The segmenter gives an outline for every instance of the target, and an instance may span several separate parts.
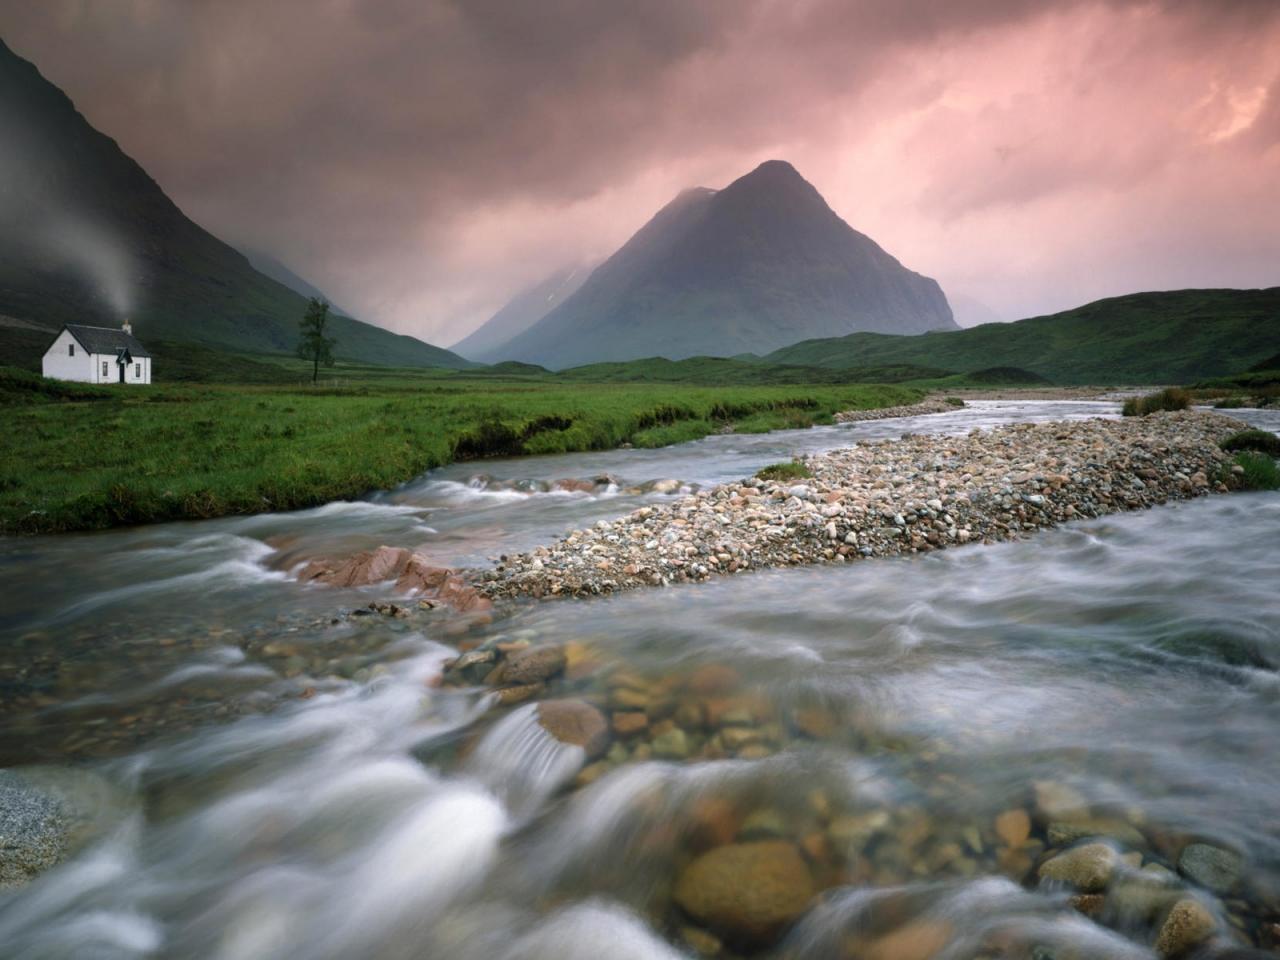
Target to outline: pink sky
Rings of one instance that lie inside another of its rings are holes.
[[[722,186],[768,157],[790,160],[852,226],[872,236],[909,267],[937,278],[949,294],[975,298],[1010,320],[1137,289],[1280,285],[1280,3],[1275,0],[1165,0],[1154,2],[716,0],[666,0],[623,6],[588,1],[420,3],[412,0],[178,3],[166,0],[0,0],[0,36],[69,94],[86,116],[140,162],[190,216],[223,238],[271,252],[364,319],[446,345],[466,334],[520,288],[576,257],[607,255],[682,187]]]

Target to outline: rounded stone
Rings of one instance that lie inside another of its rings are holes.
[[[1210,890],[1220,894],[1230,892],[1238,882],[1242,867],[1242,858],[1238,853],[1203,843],[1191,843],[1183,850],[1178,860],[1178,868],[1181,873]]]
[[[1212,913],[1198,901],[1188,897],[1176,902],[1170,910],[1158,933],[1155,945],[1156,952],[1163,957],[1173,958],[1186,953],[1209,937],[1216,930],[1217,923]]]
[[[1119,857],[1115,849],[1105,843],[1090,843],[1066,851],[1045,862],[1039,869],[1039,879],[1067,884],[1083,892],[1098,892],[1106,888],[1115,870]]]
[[[529,648],[513,653],[500,666],[498,675],[495,679],[504,684],[516,685],[542,682],[560,673],[565,669],[567,659],[564,649],[556,644]]]
[[[1027,812],[1019,807],[1003,812],[995,818],[994,828],[997,835],[1004,844],[1011,848],[1017,848],[1026,843],[1030,836],[1031,824],[1030,818]]]
[[[674,894],[679,906],[697,920],[739,941],[769,941],[806,910],[815,890],[810,870],[794,845],[780,840],[753,843],[731,844],[713,849],[690,863],[678,878]]]
[[[609,727],[604,715],[592,705],[580,700],[552,700],[539,703],[537,708],[539,724],[557,740],[563,743],[582,747],[590,760],[603,754],[609,744]]]

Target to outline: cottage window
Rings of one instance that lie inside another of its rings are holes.
[[[68,344],[68,356],[75,356],[75,346],[72,342],[72,344]]]
[[[102,376],[104,377],[108,376],[108,362],[103,360],[102,365]]]
[[[135,363],[135,378],[140,378],[142,374],[141,373],[141,363]]]

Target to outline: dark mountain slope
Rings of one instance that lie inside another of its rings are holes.
[[[128,314],[139,338],[198,342],[248,352],[292,352],[306,299],[255,270],[244,256],[188,219],[151,178],[108,137],[93,128],[58,88],[0,42],[0,312],[54,330],[66,321],[113,326]],[[468,367],[468,362],[443,349],[348,318],[335,316],[333,323],[340,358],[409,366]]]

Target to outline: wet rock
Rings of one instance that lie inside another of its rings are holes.
[[[363,551],[340,561],[319,559],[309,562],[299,573],[298,579],[303,582],[320,582],[339,587],[352,587],[365,586],[396,578],[403,570],[412,553],[407,549],[382,546],[372,551]]]
[[[527,648],[512,654],[499,665],[489,682],[496,683],[518,685],[544,682],[561,673],[566,665],[567,659],[563,648],[557,644]]]
[[[1103,843],[1089,843],[1063,852],[1042,864],[1039,870],[1040,880],[1066,884],[1084,892],[1098,892],[1105,889],[1113,876],[1119,857],[1115,848]]]
[[[1186,877],[1219,894],[1229,893],[1239,881],[1242,867],[1242,858],[1238,853],[1205,843],[1191,843],[1183,850],[1178,862],[1178,870]]]
[[[1074,820],[1088,817],[1088,803],[1081,793],[1068,785],[1053,781],[1038,781],[1033,784],[1037,813],[1046,821]]]
[[[103,777],[84,769],[58,766],[29,766],[0,771],[0,891],[20,887],[60,862],[117,821],[126,809],[126,800],[121,791]]]
[[[544,684],[538,683],[521,684],[504,687],[494,692],[497,704],[504,706],[510,706],[526,702],[535,699],[545,692],[546,688]]]
[[[679,874],[674,893],[675,900],[684,911],[702,923],[738,941],[769,941],[805,911],[815,892],[813,879],[803,858],[792,844],[780,840],[754,843],[732,844],[716,848],[694,860]]]
[[[1078,894],[1069,898],[1070,905],[1079,912],[1091,918],[1096,918],[1101,912],[1107,899],[1101,894]]]
[[[681,937],[688,946],[696,953],[701,956],[713,957],[719,955],[723,949],[723,945],[719,938],[705,930],[691,926],[681,927]]]
[[[1120,819],[1087,817],[1078,820],[1062,821],[1052,821],[1047,828],[1047,838],[1051,846],[1067,846],[1080,840],[1101,837],[1109,838],[1128,846],[1141,847],[1145,842],[1144,837],[1135,827]]]
[[[612,716],[612,727],[615,734],[621,737],[633,736],[644,732],[648,727],[648,716],[643,712],[633,711],[615,712]]]
[[[906,924],[868,944],[856,954],[860,960],[929,960],[942,952],[953,936],[953,928],[949,922],[938,920],[917,920]]]
[[[1172,958],[1185,954],[1209,938],[1218,926],[1212,913],[1200,902],[1191,898],[1183,898],[1174,904],[1160,928],[1155,943],[1155,951],[1163,957]]]
[[[0,771],[0,890],[13,889],[24,884],[62,860],[67,846],[67,826],[61,805],[55,797],[33,788],[19,777],[7,771]]]
[[[1186,895],[1183,890],[1165,883],[1161,879],[1140,873],[1127,875],[1122,881],[1114,882],[1106,897],[1112,913],[1129,922],[1148,924]]]
[[[298,580],[348,588],[394,581],[398,592],[419,594],[424,600],[449,607],[455,611],[475,615],[486,613],[492,606],[492,602],[452,570],[431,565],[427,559],[404,548],[397,548],[383,545],[372,551],[364,551],[341,560],[317,559],[308,562],[298,574]]]
[[[685,759],[689,756],[690,748],[687,735],[682,729],[675,727],[661,734],[653,739],[652,744],[654,755],[662,759],[679,760]]]
[[[588,759],[595,759],[604,753],[609,743],[609,728],[603,714],[592,705],[581,700],[546,700],[537,705],[539,724],[559,742],[583,747]]]
[[[788,831],[786,822],[782,815],[776,809],[766,808],[753,811],[744,819],[739,832],[739,839],[746,841],[756,840],[775,839],[786,836]]]
[[[1030,818],[1026,811],[1020,808],[1015,808],[1002,813],[995,818],[994,830],[1003,844],[1011,848],[1017,848],[1026,843],[1030,836],[1031,823]]]

